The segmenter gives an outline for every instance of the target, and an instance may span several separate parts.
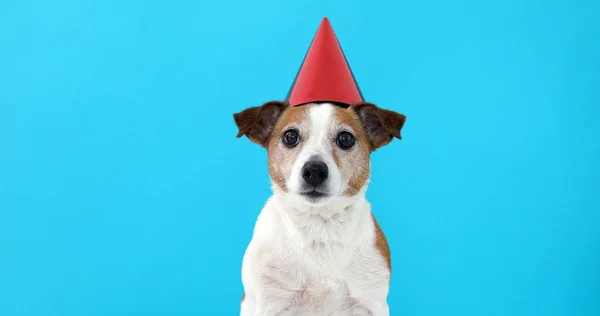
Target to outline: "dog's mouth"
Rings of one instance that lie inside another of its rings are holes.
[[[301,195],[306,197],[313,201],[318,200],[327,196],[329,194],[324,193],[314,190],[311,191],[303,192],[302,191]]]

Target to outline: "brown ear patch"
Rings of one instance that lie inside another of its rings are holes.
[[[351,107],[357,114],[361,122],[363,128],[370,141],[372,151],[388,144],[394,137],[402,140],[401,135],[401,131],[406,119],[405,115],[392,111],[380,108],[374,104],[365,102],[354,104]]]
[[[391,275],[391,254],[387,240],[381,228],[375,218],[373,214],[371,214],[375,230],[375,246],[385,261],[389,270]]]
[[[288,102],[272,101],[259,106],[248,108],[232,115],[239,131],[236,137],[241,137],[245,135],[253,142],[265,147],[266,144],[272,131],[275,127],[280,116],[289,106]]]

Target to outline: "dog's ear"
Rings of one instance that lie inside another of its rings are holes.
[[[364,102],[354,104],[350,107],[358,116],[369,140],[373,151],[391,142],[395,136],[395,138],[401,139],[401,131],[406,119],[405,115],[393,111],[380,108],[374,104],[365,102]]]
[[[239,131],[236,137],[240,138],[245,135],[253,142],[262,146],[266,146],[267,141],[279,118],[285,109],[289,107],[288,102],[276,101],[271,101],[259,106],[251,107],[232,115]]]

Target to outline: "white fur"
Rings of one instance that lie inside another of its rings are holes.
[[[308,117],[304,124],[308,125],[306,128],[310,130],[309,137],[304,140],[302,150],[294,163],[290,178],[287,184],[289,190],[293,193],[298,193],[302,184],[301,169],[308,160],[316,156],[320,158],[323,162],[327,164],[329,171],[328,179],[326,184],[328,188],[327,192],[335,196],[341,194],[345,189],[341,182],[341,176],[340,171],[337,167],[331,153],[332,142],[329,141],[328,135],[336,126],[332,119],[333,115],[333,106],[328,104],[320,104],[311,108],[308,112]],[[330,200],[326,199],[318,202],[321,205],[326,205]]]
[[[267,201],[256,222],[253,237],[245,253],[242,266],[242,280],[246,296],[241,305],[241,316],[265,316],[286,315],[309,316],[357,315],[388,316],[387,296],[389,288],[390,271],[384,259],[375,246],[376,233],[369,203],[365,199],[366,183],[360,193],[350,197],[342,195],[346,187],[331,154],[331,143],[326,137],[328,129],[334,128],[332,105],[322,105],[309,109],[310,138],[306,139],[301,152],[294,164],[290,178],[288,192],[284,192],[277,185],[273,184],[273,196]],[[300,171],[305,162],[314,155],[318,155],[329,167],[328,190],[333,196],[317,204],[312,204],[297,194],[301,183]]]

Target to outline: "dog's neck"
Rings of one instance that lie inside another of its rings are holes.
[[[276,210],[290,234],[302,247],[309,246],[325,247],[329,246],[344,247],[351,244],[357,236],[357,232],[363,223],[369,220],[369,206],[365,197],[366,185],[361,192],[351,197],[337,197],[325,205],[310,205],[280,190],[274,189],[273,200]]]

